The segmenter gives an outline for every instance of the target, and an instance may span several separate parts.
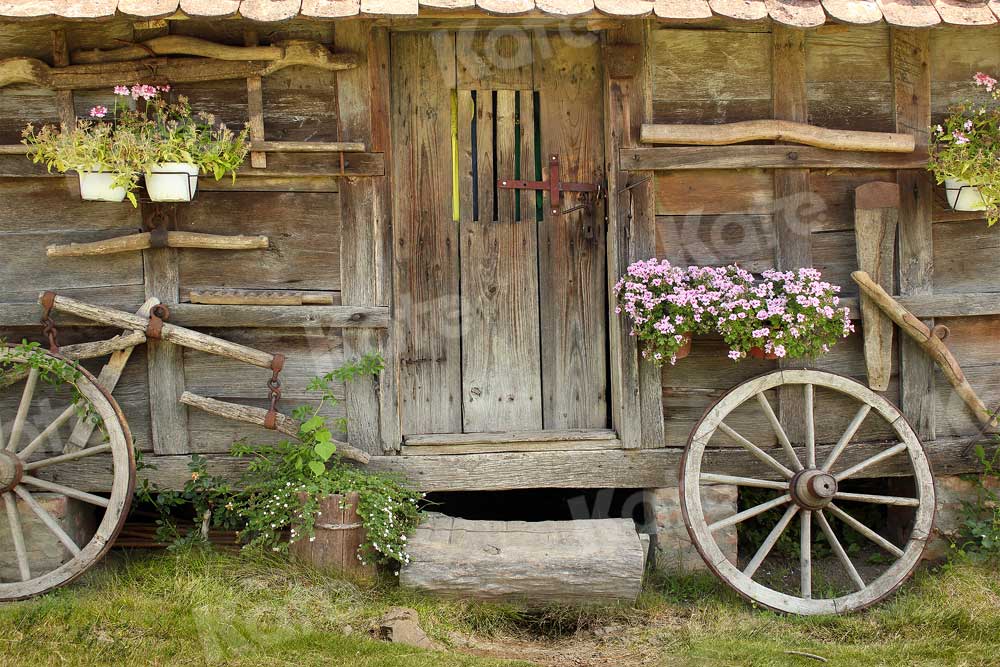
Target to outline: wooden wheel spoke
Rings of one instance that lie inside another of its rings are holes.
[[[812,512],[807,510],[800,513],[800,589],[801,597],[807,599],[812,599],[812,568],[811,555],[812,533],[811,521],[812,517]]]
[[[898,444],[875,455],[849,468],[834,475],[835,479],[839,482],[852,476],[871,466],[881,462],[902,452],[907,449],[906,443],[898,443]]]
[[[770,553],[777,542],[799,510],[798,506],[793,504],[787,508],[785,513],[764,540],[752,559],[743,570],[743,574],[752,579],[754,575],[764,561]]]
[[[112,452],[114,448],[109,444],[104,444],[40,460],[25,464],[24,467],[25,472],[58,464],[98,455]]]
[[[70,405],[51,423],[22,450],[18,454],[19,458],[26,460],[39,448],[43,445],[72,417],[76,414],[76,405]]]
[[[723,422],[720,422],[717,428],[743,447],[756,458],[781,474],[788,480],[795,475],[790,469],[780,463],[760,448],[742,436]]]
[[[760,392],[756,396],[759,404],[770,424],[783,449],[791,462],[795,471],[799,471],[804,468],[801,462],[771,405],[764,393]]]
[[[816,468],[815,433],[814,398],[814,385],[805,383],[804,388],[805,437],[806,457],[806,461],[805,465],[810,468]]]
[[[847,572],[858,591],[865,589],[866,585],[839,540],[834,533],[822,511],[817,511],[815,514],[816,520],[835,554]]]
[[[861,406],[822,466],[823,471],[829,472],[844,450],[853,438],[872,408],[866,403]]]
[[[107,508],[110,504],[108,499],[88,493],[60,484],[36,478],[32,476],[26,475],[22,479],[22,483],[44,490],[62,494],[75,499],[97,506]]]
[[[921,501],[917,498],[889,496],[868,494],[838,492],[834,495],[834,499],[839,500],[870,503],[906,507],[918,507]]]
[[[4,494],[4,501],[15,551],[18,568],[22,581],[28,581],[32,578],[30,568],[21,520],[15,497],[9,492]]]
[[[51,515],[34,497],[29,491],[22,486],[17,486],[14,491],[28,506],[42,522],[63,544],[74,556],[80,555],[81,550],[75,542],[62,528],[56,520]]]
[[[780,490],[787,490],[789,486],[788,482],[773,480],[768,480],[729,475],[706,473],[702,473],[700,477],[701,483],[718,484],[723,484]]]
[[[791,497],[788,493],[776,498],[738,513],[709,525],[708,527],[711,532],[715,532],[719,530],[739,523],[774,508],[779,507],[791,501]]]
[[[7,451],[16,451],[18,447],[37,384],[39,373],[38,368],[31,368],[29,372],[15,418],[7,445]]]
[[[903,555],[903,550],[898,547],[832,503],[825,508],[831,513],[846,524],[851,528],[874,543],[898,558]]]

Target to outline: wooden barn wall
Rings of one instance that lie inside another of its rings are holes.
[[[271,248],[261,251],[162,250],[87,258],[47,259],[44,248],[49,244],[91,241],[137,232],[142,225],[142,212],[128,205],[81,202],[74,179],[57,177],[0,178],[0,304],[34,303],[40,292],[49,289],[89,301],[136,311],[150,289],[176,268],[180,300],[186,302],[192,289],[215,287],[314,290],[332,293],[334,305],[341,303],[340,205],[335,178],[272,179],[261,177],[216,183],[205,176],[195,202],[177,206],[176,229],[203,233],[268,235]],[[263,79],[264,139],[278,141],[337,141],[335,74],[294,66]],[[310,378],[327,372],[343,360],[340,328],[219,328],[202,330],[222,338],[289,356],[283,375],[283,409],[287,411],[310,398],[305,389]],[[23,22],[0,24],[0,57],[29,56],[51,61],[51,29],[64,27],[70,48],[114,48],[124,42],[166,34],[166,22],[146,24],[116,21],[96,23]],[[268,370],[186,349],[172,367],[181,387],[207,397],[266,407]],[[273,434],[170,402],[155,410],[178,414],[183,431],[170,430],[157,444],[157,454],[227,452],[237,438],[265,442],[277,440]],[[262,43],[294,38],[333,43],[334,23],[295,21],[273,26],[229,21],[169,21],[169,32],[243,46],[247,29],[254,29]],[[55,93],[23,85],[0,88],[0,144],[17,143],[24,124],[58,121]],[[153,450],[146,346],[140,346],[133,355],[116,392],[140,450]],[[187,95],[196,109],[211,112],[234,128],[247,122],[247,84],[244,79],[177,86],[174,92]],[[90,327],[63,327],[59,335],[63,344],[109,337],[118,332]],[[111,105],[109,91],[75,92],[76,115],[83,117],[94,103]],[[40,340],[38,328],[5,328],[0,320],[0,338]],[[98,371],[101,361],[84,363]],[[327,411],[341,417],[343,408]]]
[[[788,78],[773,79],[773,36],[770,24],[743,24],[730,29],[654,29],[651,37],[653,120],[659,123],[717,123],[774,118],[774,100],[787,92]],[[753,271],[776,265],[776,170],[719,170],[661,171],[656,175],[657,255],[684,264],[723,265],[734,261]],[[809,122],[825,127],[886,132],[896,131],[891,35],[888,26],[853,27],[830,25],[805,33],[805,95]],[[872,180],[896,181],[895,170],[813,170],[808,173],[808,196],[795,215],[809,220],[812,263],[851,297],[858,293],[848,274],[856,268],[853,222],[853,188]],[[747,361],[735,364],[727,359],[721,340],[697,339],[691,356],[662,374],[666,446],[682,445],[707,406],[735,384],[778,366],[776,361]],[[944,211],[940,204],[944,192],[936,191],[933,220],[933,289],[935,293],[1000,292],[997,230],[988,229],[983,220]],[[931,111],[935,121],[945,114],[949,104],[972,94],[971,76],[977,71],[1000,72],[1000,30],[937,28],[929,31]],[[948,342],[987,406],[1000,404],[1000,316],[937,319],[952,330]],[[976,433],[979,428],[940,372],[936,371],[933,410],[937,438],[948,438]],[[865,380],[860,321],[856,334],[810,365]],[[834,397],[819,396],[817,434],[821,441],[836,441],[849,418],[849,411],[826,408],[837,403]],[[749,412],[738,429],[757,443],[775,440],[764,419]],[[894,351],[893,379],[886,396],[899,403],[898,354]],[[883,435],[869,427],[868,438]]]

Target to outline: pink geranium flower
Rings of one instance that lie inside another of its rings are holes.
[[[89,115],[94,118],[103,118],[107,115],[108,111],[107,107],[98,105],[90,109]]]

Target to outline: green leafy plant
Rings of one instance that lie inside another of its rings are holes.
[[[45,164],[49,172],[94,171],[114,174],[113,186],[124,188],[133,206],[137,205],[136,192],[142,175],[152,173],[160,163],[180,162],[195,164],[202,173],[210,174],[218,180],[229,173],[235,181],[237,171],[249,154],[248,127],[237,133],[217,122],[212,114],[194,113],[187,97],[179,96],[173,103],[163,98],[171,88],[137,84],[131,87],[116,85],[113,109],[99,105],[90,109],[90,119],[79,119],[73,129],[65,131],[52,124],[37,128],[30,124],[22,131],[22,143],[29,147],[28,156],[35,164]]]
[[[933,127],[928,166],[940,185],[947,180],[959,180],[977,188],[986,206],[987,223],[991,226],[1000,220],[1000,91],[996,79],[980,72],[973,79],[974,83],[984,91],[985,99],[965,101],[949,107],[949,115],[939,124]]]
[[[207,473],[204,458],[192,457],[190,478],[181,492],[162,491],[146,483],[140,489],[139,498],[159,509],[158,536],[178,546],[205,542],[210,528],[236,529],[245,546],[285,552],[291,542],[314,539],[321,501],[329,496],[359,493],[358,511],[367,533],[358,555],[363,562],[390,565],[409,562],[406,547],[407,535],[418,525],[420,496],[392,476],[365,471],[341,461],[334,432],[346,430],[346,419],[324,417],[324,409],[341,403],[337,395],[339,385],[381,373],[385,363],[379,354],[368,354],[309,382],[308,389],[318,395],[316,403],[297,407],[292,413],[301,423],[298,440],[284,439],[275,444],[256,445],[245,442],[235,442],[231,454],[248,460],[245,474],[234,487]],[[186,533],[178,529],[170,514],[181,506],[192,506],[201,526]]]
[[[964,556],[974,555],[989,560],[1000,561],[1000,447],[995,448],[991,455],[981,444],[975,447],[974,451],[982,467],[982,472],[973,478],[976,490],[976,498],[972,501],[963,501],[961,532],[952,541],[953,554]]]

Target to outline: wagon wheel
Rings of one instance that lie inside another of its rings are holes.
[[[132,439],[127,423],[117,403],[88,372],[82,370],[70,381],[57,380],[57,389],[75,389],[79,396],[77,405],[68,400],[58,403],[54,418],[39,415],[50,401],[37,400],[45,374],[32,367],[25,379],[3,394],[17,403],[0,405],[0,491],[3,506],[1,511],[5,549],[13,548],[3,560],[11,564],[10,573],[0,569],[0,601],[16,600],[37,595],[72,581],[104,556],[126,519],[134,489],[135,467]],[[69,534],[43,505],[39,493],[61,494],[95,507],[98,515],[96,533],[85,545]],[[76,451],[50,451],[55,444],[58,448],[61,429],[72,427],[82,407],[101,420],[106,437],[104,441]],[[36,533],[47,530],[61,542],[69,559],[57,567],[39,566],[31,552],[31,542]],[[113,478],[109,495],[101,495],[77,488],[81,484],[64,480],[66,472],[83,465],[94,471],[109,471]],[[37,519],[38,525],[27,531],[25,521],[30,517]],[[51,360],[66,361],[55,354],[34,352]],[[24,357],[6,356],[7,360],[23,364]]]
[[[907,579],[918,563],[933,523],[934,487],[930,467],[917,435],[897,408],[864,385],[842,376],[813,370],[783,370],[761,376],[734,387],[707,411],[692,433],[684,455],[680,482],[682,511],[693,541],[709,568],[744,597],[774,610],[800,614],[844,613],[865,608],[888,596]],[[915,483],[916,497],[849,493],[837,488],[840,483],[891,457],[908,457]],[[847,428],[825,456],[817,457],[814,409],[816,387],[839,393],[860,404]],[[775,497],[729,516],[707,518],[701,497],[706,485],[723,484],[769,490]],[[858,503],[912,508],[912,527],[904,545],[894,544],[842,507],[859,507]],[[725,555],[718,541],[724,529],[737,530],[745,521],[771,510],[782,512],[751,558],[735,562]],[[796,451],[786,435],[765,393],[788,384],[802,389],[805,408],[804,449]],[[835,591],[814,597],[813,538],[820,530],[854,592]],[[796,518],[799,532],[798,576],[777,587],[760,568]],[[834,517],[881,551],[880,562],[888,556],[890,565],[879,573],[862,576],[830,524]],[[731,428],[724,420],[744,404],[766,420],[782,448],[771,455]],[[865,419],[883,419],[898,442],[866,457],[851,456],[856,462],[844,463],[842,456]],[[716,473],[725,453],[706,451],[714,436],[720,445],[720,433],[757,458],[768,472],[748,477]]]

